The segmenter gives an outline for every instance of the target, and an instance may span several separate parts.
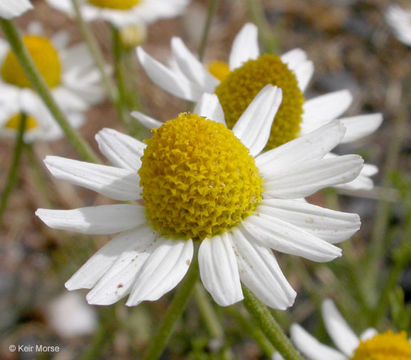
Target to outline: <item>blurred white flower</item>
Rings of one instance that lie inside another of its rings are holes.
[[[92,257],[67,281],[66,286],[69,290],[84,288],[92,289],[86,297],[90,304],[109,305],[129,295],[126,305],[134,306],[144,301],[154,301],[175,287],[185,275],[192,261],[194,240],[199,243],[198,259],[201,279],[205,287],[219,305],[228,306],[243,299],[241,281],[263,302],[272,308],[285,309],[293,304],[296,294],[284,276],[271,249],[319,262],[327,262],[341,256],[341,249],[333,245],[349,238],[360,228],[359,215],[329,210],[307,203],[302,198],[330,185],[352,181],[361,170],[363,162],[358,155],[349,155],[328,159],[323,158],[344,136],[345,128],[336,120],[310,133],[267,152],[261,153],[267,142],[271,125],[282,99],[281,90],[268,84],[259,93],[248,107],[232,130],[227,129],[220,103],[215,95],[204,94],[192,114],[184,113],[162,125],[145,144],[134,138],[110,129],[101,130],[96,137],[100,150],[114,166],[99,165],[53,156],[46,157],[45,163],[50,172],[58,179],[93,190],[114,200],[125,201],[144,200],[144,204],[123,204],[88,207],[71,210],[38,209],[36,215],[52,228],[88,234],[119,234]]]
[[[19,16],[23,13],[33,8],[29,0],[1,0],[0,3],[0,17],[3,18],[10,19]]]
[[[411,9],[406,10],[397,5],[388,7],[385,14],[387,23],[391,26],[398,40],[407,45],[411,47]]]
[[[171,18],[182,14],[190,0],[79,0],[81,13],[86,21],[90,21],[99,19],[104,20],[120,28],[125,26],[143,23],[147,24],[163,18]],[[53,7],[72,16],[74,13],[71,0],[46,0]]]
[[[328,346],[321,343],[307,332],[299,325],[293,324],[290,330],[291,338],[293,342],[302,354],[303,354],[310,360],[355,360],[378,359],[390,360],[407,359],[411,359],[411,343],[407,338],[405,332],[396,334],[389,330],[384,333],[378,334],[376,330],[372,328],[367,329],[358,337],[353,331],[341,315],[332,301],[328,299],[322,303],[322,313],[323,319],[327,332],[338,349],[338,351]]]
[[[341,144],[358,140],[374,132],[382,122],[382,115],[378,113],[341,118],[340,116],[348,109],[352,101],[352,96],[348,90],[337,91],[304,101],[303,94],[313,74],[314,66],[302,49],[294,49],[280,56],[270,55],[260,55],[258,43],[258,31],[256,25],[248,23],[243,27],[234,40],[228,62],[217,61],[206,67],[193,55],[180,38],[173,38],[171,42],[172,55],[175,59],[170,64],[177,64],[178,69],[174,66],[166,67],[147,54],[140,46],[137,50],[139,60],[147,74],[153,82],[175,96],[191,101],[197,101],[203,93],[217,93],[226,115],[226,120],[230,128],[234,125],[244,108],[264,85],[270,83],[281,88],[284,96],[283,103],[273,124],[267,150],[293,139],[306,134],[337,118],[343,123],[347,130]],[[349,190],[364,189],[369,190],[374,186],[371,177],[379,171],[375,165],[366,164],[361,173],[354,181],[339,187]]]
[[[85,336],[93,334],[97,326],[97,315],[96,310],[85,302],[84,297],[77,292],[73,292],[69,293],[66,293],[56,298],[51,302],[46,310],[47,315],[47,319],[50,325],[57,333],[60,337],[70,338],[80,336]]]
[[[43,35],[42,28],[38,23],[31,23],[28,29],[28,34],[23,36],[23,40],[33,60],[50,89],[55,100],[64,112],[72,126],[77,127],[81,126],[84,121],[84,112],[92,105],[104,99],[104,94],[98,70],[96,69],[85,44],[78,44],[68,48],[69,37],[67,32],[61,31],[49,38]],[[35,140],[53,140],[61,137],[63,133],[54,120],[51,114],[35,91],[14,54],[5,40],[0,38],[0,136],[14,136],[20,122],[20,117],[23,112],[28,116],[24,141],[29,142]]]

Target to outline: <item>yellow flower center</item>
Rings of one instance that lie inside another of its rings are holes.
[[[269,140],[267,144],[267,150],[276,147],[298,137],[302,118],[304,98],[298,87],[297,79],[292,71],[288,69],[287,65],[282,62],[280,56],[268,55],[263,55],[255,60],[249,60],[240,67],[229,73],[216,89],[216,93],[224,110],[225,117],[228,127],[232,128],[241,115],[254,98],[263,87],[268,84],[272,84],[277,86],[282,89],[283,95],[283,99],[272,126]]]
[[[357,349],[355,350],[354,355],[350,360],[407,360],[411,359],[411,342],[407,339],[405,331],[398,334],[396,334],[389,330],[382,334],[378,334],[366,341],[361,341]]]
[[[61,80],[61,64],[56,50],[50,40],[44,37],[32,35],[23,36],[23,41],[36,66],[50,88],[52,88],[60,84]],[[6,56],[1,66],[1,75],[4,81],[10,84],[23,88],[31,88],[32,86],[30,81],[25,74],[14,53],[10,50]]]
[[[230,69],[227,63],[222,61],[213,61],[215,62],[211,62],[208,66],[208,71],[216,78],[221,81],[223,81],[227,76],[230,72]]]
[[[147,142],[147,147],[142,158],[142,165],[139,171],[147,217],[155,229],[168,236],[190,238],[198,240],[225,232],[251,214],[262,199],[262,181],[254,161],[248,150],[234,134],[222,124],[208,120],[195,114],[182,113],[175,119],[168,121],[158,129],[153,130],[154,134]]]
[[[4,128],[15,130],[19,130],[18,129],[20,125],[22,115],[20,114],[14,114],[4,125],[3,124]],[[32,116],[27,116],[25,126],[25,131],[32,130],[38,127],[38,125],[36,119]]]
[[[138,4],[140,0],[88,0],[89,3],[97,7],[121,10],[127,10],[133,7]]]

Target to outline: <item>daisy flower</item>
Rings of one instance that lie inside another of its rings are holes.
[[[103,99],[103,91],[100,81],[100,75],[93,63],[84,44],[68,47],[68,34],[62,30],[50,38],[44,36],[40,25],[36,23],[31,23],[28,29],[28,34],[23,37],[23,41],[39,71],[45,80],[58,104],[66,114],[71,125],[77,127],[83,123],[83,113],[92,105]],[[25,141],[31,141],[35,139],[52,140],[60,137],[62,133],[54,121],[51,114],[46,108],[41,99],[32,87],[31,83],[5,39],[0,39],[0,135],[8,136],[17,130],[21,113],[25,113],[28,117],[25,135]]]
[[[29,0],[2,0],[0,3],[0,18],[4,18],[9,19],[19,16],[23,13],[33,8]]]
[[[386,11],[385,15],[387,23],[390,25],[399,41],[411,47],[411,10],[406,10],[398,6],[390,6]]]
[[[366,330],[358,337],[353,331],[338,311],[335,305],[331,300],[327,299],[322,303],[322,314],[325,326],[327,331],[338,350],[336,350],[319,342],[302,328],[296,324],[292,325],[290,332],[292,341],[301,352],[310,360],[366,360],[370,359],[381,360],[405,360],[411,358],[411,343],[406,337],[406,332],[395,333],[389,330],[384,333],[378,334],[376,330],[372,328]]]
[[[273,308],[284,309],[292,305],[296,294],[283,275],[271,249],[319,262],[330,261],[341,255],[341,249],[333,244],[347,239],[360,228],[359,215],[329,210],[305,202],[302,198],[326,186],[349,181],[357,176],[362,166],[362,159],[355,154],[324,160],[324,155],[344,137],[344,128],[337,120],[309,134],[270,151],[261,153],[269,137],[269,130],[282,98],[281,90],[270,85],[265,87],[251,103],[231,131],[226,127],[222,110],[216,95],[205,94],[200,100],[193,113],[183,113],[153,131],[153,136],[144,143],[111,129],[102,129],[96,137],[100,150],[114,166],[99,165],[53,156],[46,157],[45,163],[52,175],[61,180],[93,190],[114,200],[127,201],[144,200],[134,204],[105,205],[69,210],[38,209],[36,215],[51,228],[90,234],[119,234],[87,261],[65,284],[69,290],[84,288],[92,289],[86,297],[90,304],[109,305],[129,294],[126,305],[133,306],[143,301],[154,301],[175,287],[185,275],[192,260],[194,242],[199,246],[198,256],[200,276],[205,287],[219,305],[228,306],[243,299],[241,281],[263,302]]]
[[[171,18],[180,15],[188,4],[190,0],[80,0],[80,10],[85,20],[90,21],[99,19],[104,20],[120,28],[124,26],[142,23],[150,23],[163,18]],[[72,16],[74,13],[71,0],[46,0],[53,7]]]
[[[302,49],[294,49],[280,56],[266,54],[261,56],[258,45],[258,31],[256,25],[248,23],[244,26],[234,40],[229,58],[228,64],[221,61],[210,63],[207,69],[188,49],[180,38],[173,38],[170,45],[176,66],[166,67],[147,54],[141,47],[137,48],[138,57],[145,71],[152,81],[165,90],[178,97],[191,101],[197,101],[204,92],[217,94],[224,111],[228,127],[232,128],[242,113],[257,93],[267,84],[278,86],[283,91],[283,101],[272,127],[266,149],[271,149],[310,132],[339,117],[347,110],[352,101],[352,96],[348,90],[332,92],[306,101],[303,94],[313,74],[314,67]],[[368,135],[376,130],[382,122],[382,115],[378,113],[340,118],[347,131],[341,143],[352,142]],[[375,166],[366,164],[358,179],[342,187],[349,189],[370,189],[374,186],[370,177],[378,171]]]

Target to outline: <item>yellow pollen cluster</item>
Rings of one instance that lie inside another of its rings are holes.
[[[52,88],[60,84],[61,80],[61,64],[56,50],[50,40],[44,37],[32,35],[23,36],[23,41],[35,64],[49,87]],[[10,84],[23,88],[31,88],[32,86],[30,81],[25,74],[23,69],[12,51],[9,51],[1,67],[1,75],[4,81]]]
[[[411,359],[411,342],[407,339],[405,331],[398,334],[396,334],[389,330],[382,334],[378,334],[366,341],[361,341],[357,349],[355,350],[354,355],[350,360],[407,360]]]
[[[147,217],[155,229],[168,236],[199,240],[227,231],[253,212],[262,198],[262,181],[253,158],[246,147],[222,124],[208,120],[195,114],[182,113],[175,119],[168,121],[158,129],[154,130],[154,136],[148,140],[139,172]]]
[[[230,69],[227,63],[222,61],[213,61],[215,62],[211,62],[208,66],[208,71],[216,78],[221,81],[223,81],[227,76],[230,72]]]
[[[296,78],[292,71],[288,69],[287,65],[282,62],[280,57],[272,55],[263,55],[255,60],[250,60],[229,74],[220,84],[216,89],[216,93],[224,110],[225,118],[229,128],[233,127],[235,123],[261,89],[268,84],[272,84],[277,86],[282,89],[283,94],[283,98],[282,102],[271,129],[271,134],[267,145],[267,149],[274,148],[295,138],[299,135],[302,116],[304,99],[303,95],[299,89]]]
[[[4,124],[4,128],[15,130],[19,130],[18,129],[20,125],[22,115],[20,114],[15,114]],[[38,126],[37,122],[33,116],[27,116],[26,122],[25,125],[25,131],[32,130],[38,127]]]
[[[133,7],[138,4],[140,0],[88,0],[89,3],[97,7],[121,10],[127,10]]]

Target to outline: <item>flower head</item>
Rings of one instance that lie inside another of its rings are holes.
[[[23,41],[33,61],[50,89],[56,101],[66,114],[71,124],[76,128],[83,123],[83,113],[89,106],[98,102],[103,98],[103,92],[100,83],[100,75],[94,66],[83,43],[67,49],[68,36],[66,32],[61,32],[50,38],[44,36],[41,26],[33,22],[29,27],[28,34],[23,36]],[[17,129],[22,113],[27,114],[27,122],[25,136],[25,141],[32,141],[36,139],[47,140],[52,140],[61,136],[62,132],[50,113],[32,87],[31,83],[13,52],[9,47],[8,43],[0,39],[0,135],[13,136]]]
[[[365,330],[359,339],[355,334],[341,315],[334,304],[331,300],[325,300],[322,305],[322,314],[325,326],[329,335],[339,350],[339,351],[320,343],[302,328],[298,325],[294,324],[291,328],[291,336],[292,340],[298,349],[310,360],[334,359],[337,360],[366,360],[370,359],[381,360],[405,360],[411,358],[411,343],[406,337],[405,332],[396,334],[389,330],[384,333],[378,334],[376,330],[372,328]]]
[[[337,91],[311,99],[305,100],[304,92],[313,74],[314,66],[302,49],[294,49],[280,56],[260,54],[257,39],[257,27],[252,24],[245,24],[234,40],[227,64],[221,61],[211,63],[207,68],[191,53],[180,38],[173,38],[171,42],[173,61],[178,67],[167,68],[147,54],[140,46],[137,50],[139,60],[150,79],[167,91],[178,97],[192,101],[197,101],[203,93],[215,93],[220,100],[229,129],[233,127],[240,116],[256,95],[265,85],[271,84],[282,89],[283,100],[272,126],[266,150],[272,149],[291,140],[308,133],[341,116],[351,104],[352,97],[348,90]],[[382,121],[381,113],[340,118],[347,130],[341,144],[357,140],[370,134],[378,128]],[[370,177],[378,171],[374,165],[366,165],[359,177],[352,182],[340,186],[350,189],[369,189],[374,186]]]
[[[345,240],[358,230],[360,223],[358,215],[328,210],[307,203],[302,198],[328,185],[350,181],[358,175],[362,166],[362,159],[354,154],[325,160],[326,153],[338,143],[344,135],[344,126],[335,121],[309,134],[262,154],[269,138],[271,124],[281,102],[283,92],[270,84],[261,90],[242,115],[231,131],[227,129],[220,103],[215,95],[205,94],[197,105],[193,114],[184,113],[154,130],[153,137],[145,143],[111,129],[101,130],[96,137],[100,149],[114,166],[99,165],[50,156],[45,159],[45,164],[55,177],[96,191],[114,200],[129,201],[143,199],[144,205],[123,204],[98,206],[72,210],[53,210],[39,209],[36,213],[49,227],[91,234],[108,234],[122,232],[96,253],[66,284],[67,289],[92,288],[86,299],[92,304],[111,304],[129,294],[127,305],[136,305],[145,300],[155,300],[176,286],[186,272],[192,260],[194,241],[199,245],[199,265],[202,282],[218,304],[228,306],[243,299],[241,281],[266,304],[274,308],[284,309],[292,305],[296,294],[282,273],[271,249],[321,262],[329,261],[341,255],[341,250],[333,244]]]
[[[33,8],[29,0],[2,0],[0,3],[0,16],[1,18],[10,19],[19,16],[25,12]]]
[[[90,21],[100,19],[107,21],[115,26],[119,28],[131,25],[151,23],[162,18],[171,18],[180,15],[188,4],[190,0],[80,0],[80,10],[85,20]],[[72,16],[74,15],[71,0],[47,0],[51,6]]]

